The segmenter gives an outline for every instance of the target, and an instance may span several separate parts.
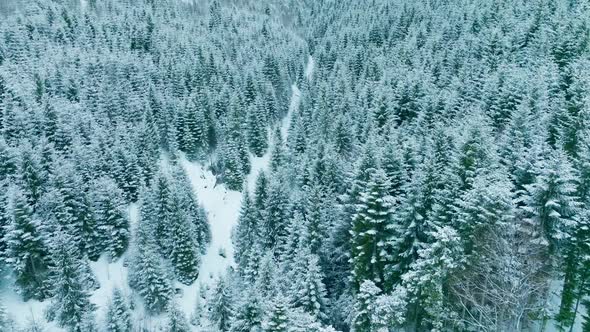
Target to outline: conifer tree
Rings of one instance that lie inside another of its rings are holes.
[[[299,247],[298,254],[297,254],[290,278],[294,281],[290,290],[291,302],[294,307],[300,307],[315,318],[319,320],[326,320],[325,314],[327,307],[326,290],[323,281],[323,276],[319,264],[319,258],[308,250],[304,245]]]
[[[374,312],[373,314],[374,308],[373,303],[375,303],[378,295],[381,293],[381,289],[376,286],[375,283],[369,280],[366,280],[361,283],[357,296],[357,301],[355,304],[355,312],[352,324],[352,331],[365,331],[369,332],[378,331],[377,325],[373,320]]]
[[[266,124],[267,122],[264,116],[263,111],[259,102],[257,101],[254,105],[248,108],[247,120],[247,124],[248,132],[247,134],[249,147],[253,154],[260,157],[264,154],[268,146],[267,129]]]
[[[53,244],[52,257],[51,280],[52,288],[51,292],[53,296],[52,302],[46,312],[48,320],[55,321],[59,326],[67,328],[71,331],[84,331],[85,320],[89,319],[89,313],[95,310],[95,306],[89,301],[90,293],[85,287],[84,275],[81,273],[82,269],[82,262],[78,255],[77,249],[75,243],[67,233],[67,232],[57,235]]]
[[[217,283],[213,292],[209,310],[210,312],[210,319],[220,331],[229,331],[230,325],[233,315],[232,300],[230,292],[227,284],[223,278],[220,278]]]
[[[285,298],[279,295],[272,302],[270,311],[268,315],[263,324],[263,332],[287,332],[289,328],[290,324],[288,314],[289,307]]]
[[[121,256],[128,247],[130,235],[129,228],[129,222],[122,206],[124,202],[122,191],[117,187],[115,182],[109,178],[101,178],[96,181],[92,191],[93,211],[93,218],[96,222],[95,228],[88,244],[88,257],[96,260],[101,253],[106,252],[112,260]]]
[[[195,232],[191,224],[186,218],[181,209],[175,204],[173,213],[170,220],[170,240],[172,244],[171,253],[170,257],[179,281],[187,285],[192,284],[198,276],[200,258],[199,251],[199,245],[195,240],[194,236]]]
[[[140,240],[135,246],[129,268],[129,283],[132,288],[137,291],[142,298],[149,312],[159,313],[166,309],[170,302],[173,294],[173,290],[167,268],[159,254],[158,248],[154,241],[149,239],[144,240]]]
[[[48,268],[50,264],[48,260],[49,249],[48,245],[45,241],[39,221],[35,220],[30,206],[24,195],[16,188],[14,188],[9,201],[8,211],[9,221],[5,236],[2,241],[6,244],[6,260],[14,273],[19,291],[25,300],[32,298],[37,299],[42,299],[46,298],[48,292],[47,285]]]
[[[184,314],[176,304],[172,303],[168,310],[168,323],[166,331],[169,332],[188,332],[192,331],[192,330]]]
[[[131,315],[129,307],[119,288],[115,288],[109,303],[107,312],[106,321],[106,330],[109,332],[131,332],[133,328],[131,319]]]
[[[268,194],[265,204],[264,216],[265,218],[262,227],[262,232],[265,243],[265,248],[272,250],[279,247],[284,244],[287,238],[286,227],[288,220],[288,197],[283,185],[279,180],[270,183]]]
[[[258,332],[262,331],[262,326],[263,314],[259,297],[252,291],[245,293],[249,296],[244,297],[238,304],[231,325],[230,331],[233,332],[250,332],[248,331]]]
[[[391,197],[387,195],[389,185],[385,173],[381,170],[374,170],[374,171],[366,187],[361,194],[360,203],[357,208],[357,212],[353,219],[351,251],[350,250],[351,263],[353,268],[352,277],[355,285],[357,289],[364,280],[372,280],[377,284],[381,285],[385,282],[384,273],[385,268],[391,256],[390,250],[387,246],[387,243],[392,214],[392,208]]]
[[[549,160],[540,167],[541,171],[534,183],[525,187],[528,193],[523,203],[527,205],[523,209],[527,212],[527,217],[524,221],[523,230],[531,236],[532,240],[547,247],[550,254],[559,249],[561,243],[568,239],[576,223],[576,217],[579,207],[579,203],[576,194],[576,184],[578,180],[574,175],[570,164],[562,152],[556,151],[549,156]]]
[[[255,215],[255,211],[252,205],[248,191],[245,189],[242,195],[242,204],[238,221],[238,223],[232,234],[233,238],[232,238],[235,249],[235,259],[238,265],[240,271],[243,271],[246,267],[248,263],[248,257],[243,254],[255,245],[255,243],[259,241],[258,237],[259,229],[258,221]]]
[[[435,331],[443,331],[445,325],[452,317],[452,313],[446,305],[445,291],[447,287],[446,283],[453,272],[460,267],[462,251],[458,234],[453,228],[446,226],[435,230],[433,243],[419,250],[420,258],[413,263],[409,272],[403,276],[403,284],[416,304],[409,318],[415,321],[417,326]]]

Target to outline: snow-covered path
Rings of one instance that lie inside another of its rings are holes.
[[[199,276],[196,282],[190,286],[176,285],[183,289],[183,296],[179,304],[188,316],[194,308],[200,284],[212,285],[217,277],[225,272],[227,268],[234,265],[233,254],[234,249],[231,238],[232,230],[238,221],[242,198],[242,194],[237,191],[228,190],[223,184],[216,185],[216,178],[204,165],[190,162],[183,157],[181,163],[187,174],[200,203],[206,211],[211,231],[211,243],[206,253],[202,258]],[[247,178],[248,188],[251,193],[254,186],[256,177],[259,172],[268,168],[272,141],[266,154],[261,157],[251,156],[252,169]],[[301,90],[293,83],[288,115],[281,121],[281,131],[283,138],[287,137],[292,115],[298,109],[301,98]],[[310,80],[313,70],[313,60],[310,56],[306,69],[306,77]],[[224,256],[220,255],[221,250],[226,254]]]

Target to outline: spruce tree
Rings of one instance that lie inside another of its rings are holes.
[[[106,252],[112,260],[116,259],[122,255],[129,245],[130,231],[129,221],[123,208],[124,201],[122,192],[110,178],[101,178],[97,180],[92,188],[93,214],[93,218],[96,222],[95,228],[88,244],[88,257],[96,260],[101,253]]]
[[[389,185],[385,173],[381,170],[374,170],[372,175],[366,187],[361,194],[360,203],[357,208],[357,212],[353,219],[352,233],[352,240],[350,252],[350,258],[353,269],[352,276],[354,284],[357,289],[364,280],[372,280],[378,285],[382,285],[385,281],[385,268],[391,258],[390,250],[387,246],[388,234],[390,233],[389,226],[392,221],[392,206],[391,197],[387,195]]]
[[[263,324],[263,332],[288,332],[290,324],[288,314],[289,308],[287,302],[285,298],[281,296],[277,296],[272,302],[270,311],[266,319]]]
[[[182,283],[188,285],[192,284],[198,276],[200,258],[199,249],[199,245],[195,240],[195,232],[192,224],[187,219],[183,211],[179,209],[179,206],[175,204],[173,213],[170,220],[171,224],[170,229],[171,252],[170,256],[171,262],[174,267],[177,278]]]
[[[369,280],[365,280],[361,284],[358,292],[356,296],[356,301],[354,311],[354,317],[352,323],[352,331],[362,331],[373,332],[378,330],[374,321],[374,307],[373,303],[375,303],[378,295],[382,292],[380,288],[375,285],[375,283]]]
[[[243,271],[246,267],[248,263],[248,257],[244,255],[246,251],[252,248],[257,241],[259,241],[258,237],[259,229],[258,221],[256,218],[254,207],[252,205],[248,191],[244,190],[242,197],[242,204],[238,221],[238,223],[232,234],[232,239],[235,249],[235,253],[234,257],[238,265],[239,270]]]
[[[133,329],[131,318],[131,313],[128,305],[119,288],[114,288],[112,296],[108,305],[106,320],[106,330],[109,332],[131,332]]]
[[[151,240],[147,240],[136,243],[129,268],[129,285],[136,290],[144,302],[148,311],[154,313],[159,313],[166,309],[172,298],[173,294],[173,290],[167,268],[160,256],[158,246]]]
[[[172,303],[168,310],[168,323],[166,328],[166,332],[188,332],[193,331],[189,324],[183,312],[178,307],[176,303]]]
[[[47,297],[48,293],[47,285],[48,270],[50,263],[48,260],[49,248],[42,231],[40,222],[35,219],[27,199],[16,187],[10,195],[8,210],[9,221],[3,241],[6,245],[6,261],[13,271],[19,291],[25,300],[32,298],[37,299],[43,299]]]
[[[253,154],[260,157],[265,153],[268,146],[267,130],[266,123],[266,119],[263,113],[262,114],[263,110],[259,104],[257,101],[254,105],[248,108],[247,121],[247,126],[248,130],[247,134],[249,147]]]
[[[238,304],[233,318],[231,323],[230,332],[258,332],[262,331],[262,327],[263,313],[258,295],[251,291],[247,291],[246,296]]]
[[[224,279],[220,278],[217,283],[213,292],[212,298],[209,307],[210,319],[220,331],[229,331],[230,325],[233,315],[232,300],[229,287]]]
[[[286,228],[288,220],[288,197],[283,184],[278,180],[270,183],[267,200],[266,200],[264,209],[265,217],[262,227],[262,232],[265,243],[265,248],[271,250],[278,248],[283,244],[284,244],[287,238]]]
[[[88,319],[88,314],[95,310],[95,306],[90,301],[90,292],[85,288],[84,275],[81,273],[82,269],[82,262],[78,255],[77,249],[74,242],[67,232],[63,232],[57,235],[52,246],[52,257],[51,280],[52,288],[51,293],[53,296],[51,304],[47,309],[46,314],[48,320],[55,321],[61,327],[68,328],[71,332],[83,331],[85,320]]]

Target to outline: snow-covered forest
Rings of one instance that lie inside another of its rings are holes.
[[[590,332],[590,2],[581,0],[0,0],[0,332],[155,332],[228,331],[234,332],[545,331]]]

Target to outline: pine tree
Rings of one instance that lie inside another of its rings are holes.
[[[524,207],[527,217],[524,221],[523,229],[531,236],[535,242],[546,246],[550,254],[556,252],[562,243],[567,240],[576,223],[575,219],[579,206],[576,190],[577,179],[574,175],[570,164],[562,152],[556,151],[550,155],[550,159],[540,167],[541,171],[533,184],[525,186],[528,194],[524,199]]]
[[[119,288],[115,288],[114,290],[108,306],[106,320],[106,330],[109,332],[131,332],[133,329],[131,318],[131,313],[128,305]]]
[[[264,219],[262,227],[263,238],[265,242],[265,248],[272,250],[278,248],[285,243],[287,236],[288,208],[288,197],[283,184],[278,180],[270,183],[269,187],[268,196],[265,203],[264,212]]]
[[[263,324],[263,332],[288,332],[290,324],[289,319],[287,314],[289,309],[287,302],[285,298],[281,296],[277,296],[272,302],[270,311],[268,315]]]
[[[269,164],[269,168],[272,173],[275,173],[279,171],[286,161],[287,156],[286,155],[282,134],[280,125],[275,128],[273,136],[273,147],[270,158]]]
[[[129,268],[129,283],[131,287],[137,291],[143,300],[148,310],[153,313],[160,313],[168,306],[172,298],[173,290],[170,278],[167,272],[167,268],[159,254],[158,248],[152,239],[136,243]]]
[[[45,184],[42,177],[43,175],[41,170],[39,161],[37,159],[37,154],[33,151],[31,146],[27,144],[24,144],[20,159],[19,167],[20,169],[19,179],[24,192],[31,206],[34,207],[43,193]]]
[[[447,305],[446,290],[449,276],[460,267],[462,252],[459,236],[453,228],[446,226],[441,228],[437,228],[432,235],[434,239],[433,243],[419,250],[419,259],[412,264],[410,271],[403,276],[403,283],[408,292],[415,303],[414,312],[410,315],[419,328],[426,328],[433,331],[443,331],[445,325],[453,316]]]
[[[236,141],[232,139],[230,139],[223,148],[222,153],[223,162],[224,168],[224,182],[229,189],[238,191],[242,189],[242,186],[245,175],[244,174],[244,167],[242,164],[240,153],[240,147]]]
[[[260,301],[258,295],[251,291],[245,292],[246,296],[238,303],[231,325],[230,332],[262,332],[262,326],[263,314]]]
[[[244,255],[249,249],[253,247],[255,243],[259,241],[258,237],[259,229],[258,220],[256,219],[254,207],[252,205],[248,191],[244,190],[242,194],[242,204],[238,221],[238,223],[232,234],[232,241],[234,245],[235,251],[234,257],[238,265],[238,270],[243,271],[248,264],[247,255]]]
[[[189,324],[184,314],[178,307],[174,302],[168,310],[168,324],[166,330],[168,332],[188,332],[193,331]]]
[[[82,183],[82,180],[75,170],[73,165],[68,161],[63,161],[56,169],[53,185],[55,189],[55,208],[53,213],[57,223],[62,229],[66,230],[75,242],[80,256],[87,252],[87,246],[93,237],[95,229],[95,221],[92,217],[92,213],[88,196],[84,191],[85,187]]]
[[[352,331],[362,331],[370,332],[379,331],[373,319],[374,313],[373,303],[375,303],[378,296],[382,291],[375,284],[375,283],[369,280],[365,280],[360,284],[359,291],[356,297],[357,299],[354,310],[354,316],[352,324]]]
[[[300,246],[294,263],[292,275],[290,279],[294,281],[291,287],[290,292],[291,302],[294,307],[300,307],[315,318],[322,321],[327,318],[325,314],[327,307],[326,289],[322,279],[323,277],[319,264],[319,258],[310,252],[309,248],[305,248],[304,246]]]
[[[8,213],[10,223],[6,229],[6,233],[3,240],[6,244],[6,260],[8,264],[12,269],[15,275],[17,285],[21,294],[26,301],[31,298],[38,299],[42,299],[46,298],[48,292],[47,285],[47,280],[49,263],[48,259],[49,249],[43,235],[39,221],[35,220],[30,206],[27,199],[19,190],[15,188],[9,200]]]
[[[175,270],[178,280],[184,284],[189,285],[193,283],[198,276],[200,259],[199,249],[199,245],[195,240],[194,236],[195,232],[193,226],[186,218],[179,206],[176,203],[173,207],[174,212],[171,216],[170,234],[172,246],[170,258]]]
[[[65,232],[57,236],[53,245],[52,256],[51,283],[53,287],[51,292],[53,296],[52,302],[46,312],[47,317],[49,321],[56,321],[59,326],[66,327],[72,332],[79,331],[84,331],[83,326],[88,314],[95,310],[94,306],[90,301],[90,292],[85,288],[84,281],[84,276],[81,272],[82,268],[82,262],[78,255],[75,243],[67,233]]]
[[[220,331],[229,331],[230,325],[233,315],[232,301],[230,291],[226,282],[223,278],[220,278],[217,283],[213,292],[209,310],[210,312],[210,319]]]
[[[174,177],[175,179],[176,195],[180,205],[179,210],[183,212],[192,224],[195,232],[195,239],[202,253],[204,254],[211,240],[211,233],[209,223],[208,223],[206,211],[198,204],[198,200],[190,184],[190,180],[184,171],[181,167],[175,167]]]
[[[364,280],[373,280],[376,284],[381,285],[385,282],[384,271],[391,255],[387,246],[387,241],[390,233],[388,225],[391,223],[392,209],[391,197],[387,195],[389,185],[385,173],[381,170],[375,170],[361,196],[360,203],[357,208],[357,212],[353,219],[351,251],[350,250],[351,263],[353,267],[353,273],[352,278],[357,289]]]
[[[266,124],[267,122],[263,114],[263,110],[258,101],[248,109],[247,120],[247,126],[248,130],[247,134],[249,147],[255,156],[261,157],[265,152],[268,146],[267,129]]]
[[[88,255],[90,259],[97,259],[101,253],[106,252],[111,259],[116,259],[122,255],[128,247],[130,235],[129,232],[129,221],[123,208],[124,201],[122,191],[117,187],[115,182],[109,178],[100,178],[95,183],[92,190],[93,212],[93,218],[96,222],[95,228],[88,246]]]

